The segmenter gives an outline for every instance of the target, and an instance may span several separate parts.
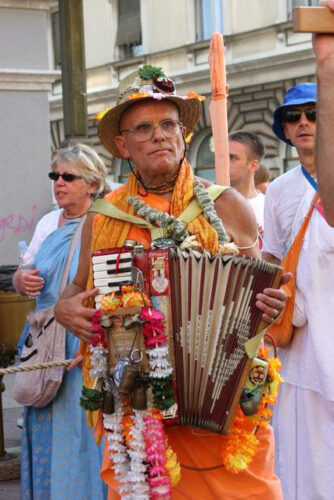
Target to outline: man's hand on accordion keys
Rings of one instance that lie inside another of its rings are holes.
[[[95,308],[91,308],[85,307],[84,302],[88,299],[93,298],[98,294],[99,290],[96,288],[91,290],[82,292],[72,296],[62,298],[56,303],[55,310],[55,319],[73,334],[86,342],[90,342],[95,335],[92,330],[92,319],[96,311]]]
[[[270,324],[274,322],[283,310],[284,309],[287,296],[283,289],[279,289],[265,288],[262,293],[257,294],[256,299],[257,297],[256,305],[263,313],[262,318],[264,321]],[[289,282],[292,278],[292,274],[290,273],[283,274],[281,279],[280,286],[281,287]]]

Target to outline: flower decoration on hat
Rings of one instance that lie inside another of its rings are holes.
[[[100,121],[103,117],[106,114],[113,108],[109,107],[95,114],[94,116],[97,121]]]

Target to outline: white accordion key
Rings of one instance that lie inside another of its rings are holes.
[[[96,280],[94,275],[94,285],[95,287],[114,286],[121,286],[125,284],[132,284],[132,275],[131,273],[120,276],[119,275],[115,276],[108,276],[104,278],[97,279]]]
[[[126,262],[130,262],[130,264],[132,260],[132,256],[131,252],[126,252],[119,254],[120,253],[107,254],[97,255],[93,255],[92,260],[93,265],[98,264],[117,265],[117,260],[119,263]]]
[[[97,277],[102,277],[115,274],[119,275],[123,273],[130,272],[131,274],[131,262],[126,262],[122,263],[121,261],[116,271],[116,266],[114,265],[112,266],[108,264],[104,263],[97,264],[93,265],[94,276]]]

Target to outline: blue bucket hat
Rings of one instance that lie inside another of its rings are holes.
[[[286,107],[306,104],[311,103],[316,103],[317,100],[316,95],[316,84],[308,82],[298,84],[290,88],[286,93],[284,97],[283,104],[276,109],[274,113],[274,121],[272,129],[276,136],[287,144],[292,145],[292,143],[285,136],[282,124],[281,125],[282,112]]]

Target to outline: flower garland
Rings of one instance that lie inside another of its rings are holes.
[[[238,473],[246,469],[252,460],[257,450],[259,442],[255,434],[258,427],[266,428],[269,425],[272,414],[272,410],[266,406],[269,404],[272,405],[276,404],[279,387],[283,380],[279,373],[281,369],[281,361],[277,358],[269,358],[267,348],[260,348],[258,356],[268,362],[268,373],[266,381],[264,385],[262,394],[256,414],[251,416],[244,415],[239,404],[229,434],[222,437],[222,442],[223,446],[221,455],[223,464],[228,471],[232,473]]]
[[[141,310],[140,318],[143,323],[143,334],[145,338],[145,345],[147,348],[146,352],[148,356],[150,368],[150,381],[154,398],[154,404],[158,409],[163,410],[170,408],[175,402],[174,393],[172,383],[172,375],[173,369],[169,361],[169,348],[167,344],[167,339],[163,323],[164,315],[156,309],[146,307]]]
[[[108,432],[107,434],[108,448],[111,453],[113,462],[112,469],[114,470],[115,476],[120,485],[118,489],[121,496],[128,493],[127,477],[129,469],[129,457],[127,454],[127,448],[123,436],[122,420],[123,416],[123,408],[119,407],[112,415],[103,415],[104,419],[104,427]]]
[[[117,295],[113,292],[107,295],[104,295],[101,300],[101,308],[98,310],[102,313],[106,313],[109,311],[114,311],[121,307],[129,308],[136,307],[151,306],[151,302],[147,295],[143,292],[134,290],[133,285],[125,285],[121,287],[122,295]]]
[[[82,392],[82,396],[80,399],[80,404],[85,410],[95,411],[101,407],[103,395],[102,394],[102,381],[107,375],[107,362],[108,352],[106,339],[104,330],[101,325],[101,310],[96,310],[93,316],[91,329],[95,334],[91,341],[90,350],[91,357],[90,359],[92,367],[90,371],[91,376],[96,379],[94,386],[91,390],[83,386]]]
[[[148,432],[145,433],[145,442],[146,458],[149,463],[148,471],[149,477],[148,481],[150,485],[150,498],[153,500],[162,500],[167,498],[171,498],[172,491],[170,478],[166,466],[167,459],[166,454],[165,433],[161,418],[154,418],[150,413],[143,418]]]
[[[139,500],[167,500],[171,498],[172,485],[176,485],[180,479],[180,466],[172,449],[168,447],[161,414],[158,408],[168,408],[175,403],[172,384],[172,367],[169,362],[167,341],[164,324],[164,316],[160,311],[151,308],[151,302],[145,294],[135,290],[130,286],[123,286],[121,296],[112,295],[102,297],[101,309],[95,312],[92,323],[94,334],[91,347],[91,374],[102,388],[102,379],[107,377],[107,355],[105,333],[101,325],[108,316],[108,311],[114,311],[121,307],[142,307],[138,319],[143,325],[143,330],[150,368],[150,377],[155,407],[144,410],[136,410],[131,407],[131,401],[119,393],[115,395],[115,411],[111,414],[103,414],[104,427],[107,432],[107,442],[113,463],[112,467],[119,485],[118,491],[122,499],[129,500],[135,498]],[[94,410],[100,408],[103,400],[103,392],[95,389],[83,388],[81,403],[86,409]]]
[[[161,413],[155,409],[141,411],[133,410],[130,406],[129,400],[124,402],[113,415],[104,415],[104,427],[107,431],[108,448],[113,462],[112,468],[120,485],[118,489],[122,499],[155,500],[166,500],[171,499],[171,488],[180,481],[180,467],[175,454],[167,444]]]

